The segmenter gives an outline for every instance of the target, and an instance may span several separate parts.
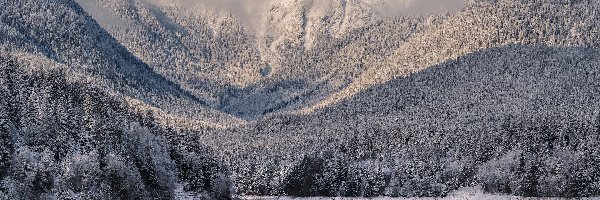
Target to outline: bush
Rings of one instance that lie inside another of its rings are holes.
[[[458,189],[462,187],[470,186],[470,184],[474,182],[475,177],[476,172],[477,174],[477,169],[475,163],[472,159],[462,159],[458,160],[448,161],[442,173],[442,180],[447,186],[449,190],[454,190]]]
[[[283,189],[285,194],[293,196],[301,197],[318,196],[316,187],[319,181],[319,177],[323,174],[325,166],[325,160],[321,158],[314,156],[305,156],[300,163],[294,167],[288,176],[285,181],[285,185]]]
[[[348,173],[347,178],[345,182],[347,183],[343,189],[346,192],[340,195],[346,196],[365,197],[373,197],[383,195],[386,185],[387,185],[384,174],[383,169],[380,164],[376,161],[372,160],[366,160],[368,161],[356,162],[351,164],[348,168]]]
[[[69,194],[77,196],[87,196],[87,199],[95,199],[108,198],[105,196],[101,196],[104,192],[101,187],[102,171],[100,167],[99,155],[95,152],[88,154],[81,154],[79,151],[68,156],[61,164],[61,177],[60,175],[61,182],[59,183],[61,190],[66,190]],[[93,196],[97,198],[89,198]]]
[[[498,159],[492,160],[481,166],[478,171],[477,179],[483,186],[484,192],[511,194],[521,196],[545,196],[568,197],[579,197],[597,194],[593,181],[593,177],[587,172],[589,169],[583,165],[583,160],[580,153],[570,150],[558,149],[553,152],[538,155],[519,151],[513,151]]]
[[[500,158],[492,160],[481,166],[478,171],[477,178],[482,184],[485,192],[496,193],[504,193],[522,196],[537,196],[538,194],[539,177],[541,174],[540,164],[536,155],[519,151],[512,151]]]
[[[513,151],[508,153],[504,156],[498,159],[492,160],[479,167],[477,174],[477,179],[482,185],[484,191],[491,193],[512,193],[511,183],[511,179],[513,174],[518,167],[518,160],[521,152]]]
[[[140,173],[136,168],[132,167],[133,163],[118,155],[119,154],[109,153],[105,159],[106,166],[104,170],[105,170],[106,183],[110,186],[110,192],[113,199],[146,199],[150,198],[150,195],[146,189],[146,187],[143,182]]]
[[[4,178],[2,185],[8,196],[12,199],[36,199],[40,197],[50,195],[55,185],[55,167],[47,151],[40,153],[35,152],[26,147],[19,147],[16,151],[11,163],[10,175]]]
[[[176,180],[177,182],[175,163],[171,160],[166,141],[162,137],[156,136],[151,133],[145,128],[136,123],[132,123],[125,133],[126,145],[124,146],[129,147],[130,155],[132,154],[133,162],[139,171],[142,179],[145,184],[147,189],[153,197],[167,198],[171,198],[174,193],[175,186]]]
[[[213,158],[209,156],[209,151],[196,144],[189,145],[178,146],[171,151],[171,155],[179,171],[179,178],[184,185],[184,190],[189,192],[202,193],[206,193],[205,196],[208,196],[214,199],[231,199],[232,194],[233,184],[229,178],[228,171],[216,162]]]
[[[559,151],[550,156],[546,157],[543,163],[543,174],[540,176],[538,188],[539,193],[548,196],[559,196],[576,197],[580,196],[579,191],[583,191],[586,181],[582,175],[578,165],[579,165],[580,158],[575,152],[569,151]]]

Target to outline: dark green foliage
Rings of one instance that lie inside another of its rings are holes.
[[[211,151],[194,142],[188,145],[179,144],[171,151],[171,155],[179,170],[179,177],[183,182],[185,191],[198,192],[204,192],[204,191],[212,193],[214,198],[221,199],[230,199],[233,193],[232,188],[232,184],[230,180],[228,171],[213,158],[209,156]],[[187,141],[195,141],[193,136],[186,136],[185,138],[191,140],[179,140],[188,143]]]
[[[321,195],[316,187],[318,187],[318,179],[323,175],[325,164],[325,160],[317,157],[305,156],[299,164],[292,169],[292,172],[288,175],[284,189],[285,193],[289,195],[296,196],[304,197],[311,196],[317,196]]]
[[[3,99],[0,99],[0,177],[4,176],[5,171],[8,167],[9,158],[12,153],[12,145],[10,139],[10,133],[11,135],[9,124],[8,114],[6,111],[7,106]],[[0,96],[4,96],[7,94],[3,91],[0,91]]]
[[[571,140],[578,140],[576,136],[583,136],[590,133],[582,132],[576,133],[580,130],[593,130],[591,124],[571,124],[564,128],[550,129],[541,129],[527,128],[537,135],[542,137],[526,139],[523,147],[516,147],[517,150],[509,152],[501,157],[490,161],[481,166],[477,175],[478,181],[482,183],[484,191],[494,193],[508,193],[523,196],[553,196],[576,197],[597,195],[597,173],[600,163],[592,157],[598,156],[586,152],[592,149],[597,149],[597,141],[592,140],[577,142]],[[547,136],[560,135],[561,129],[573,134],[568,137],[558,137],[562,139],[549,140]]]
[[[147,189],[149,190],[150,196],[165,199],[172,198],[173,192],[175,188],[176,178],[176,171],[175,166],[169,155],[169,149],[165,140],[152,134],[149,130],[144,128],[137,124],[132,124],[125,133],[125,144],[128,150],[134,165],[138,170],[142,180]]]

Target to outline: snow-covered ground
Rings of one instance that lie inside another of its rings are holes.
[[[457,191],[450,194],[446,197],[433,197],[421,198],[417,197],[411,198],[398,198],[386,197],[364,198],[335,197],[312,197],[306,198],[284,197],[263,197],[251,196],[241,197],[241,199],[246,200],[310,200],[367,200],[365,199],[374,200],[386,200],[390,199],[407,200],[553,200],[566,199],[564,198],[534,198],[522,197],[506,195],[486,194],[478,187],[471,187],[467,188],[463,188]],[[600,200],[600,197],[592,197],[588,198],[578,198],[576,199],[591,200]]]

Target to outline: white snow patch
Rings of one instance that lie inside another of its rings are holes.
[[[247,200],[561,200],[566,198],[545,198],[523,197],[507,195],[492,194],[488,194],[484,193],[480,187],[470,187],[466,188],[463,188],[457,191],[451,193],[446,197],[415,197],[407,198],[381,197],[365,198],[343,197],[276,197],[246,196],[240,197],[240,199]],[[576,198],[582,200],[600,200],[600,197],[590,197],[588,198]]]

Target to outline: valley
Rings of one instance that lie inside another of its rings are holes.
[[[0,199],[228,199],[261,197],[347,198],[454,199],[591,198],[600,195],[600,28],[600,3],[596,0],[471,0],[436,1],[350,0],[246,0],[24,0],[18,1],[0,0],[0,87]]]

